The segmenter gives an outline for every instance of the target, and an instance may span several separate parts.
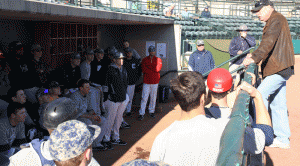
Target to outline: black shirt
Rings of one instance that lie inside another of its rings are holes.
[[[108,67],[110,63],[109,63],[103,59],[99,61],[95,58],[94,61],[91,62],[91,72],[90,81],[94,83],[101,84],[99,85],[104,85],[105,83],[106,74],[108,69]]]
[[[289,78],[290,76],[294,75],[294,66],[292,66],[287,68],[283,70],[282,70],[277,73],[278,74],[285,78]]]
[[[81,73],[79,65],[78,67],[77,65],[74,69],[71,65],[71,63],[68,63],[57,69],[56,70],[52,75],[52,80],[55,81],[56,81],[60,84],[64,86],[64,88],[70,89],[71,88],[77,88],[77,83],[80,78],[81,80]]]
[[[125,59],[124,60],[124,65],[122,65],[126,68],[128,79],[128,85],[135,85],[136,83],[139,79],[141,75],[141,66],[140,59],[138,59],[134,57],[133,56],[131,60]]]

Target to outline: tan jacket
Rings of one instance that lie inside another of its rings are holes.
[[[271,15],[266,24],[263,30],[263,34],[261,43],[257,50],[252,53],[252,57],[256,64],[263,60],[262,65],[263,77],[265,77],[276,73],[291,66],[294,66],[295,62],[294,52],[293,45],[287,20],[283,15],[279,13],[274,10]]]

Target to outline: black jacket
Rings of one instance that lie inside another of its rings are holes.
[[[91,62],[91,72],[90,81],[94,83],[100,84],[101,85],[105,85],[105,82],[106,74],[108,70],[109,63],[105,62],[105,60],[104,59],[100,60],[100,63],[95,57],[95,60]]]
[[[39,86],[40,85],[40,81],[38,77],[36,77],[34,69],[31,67],[29,67],[29,61],[27,61],[23,58],[24,59],[20,59],[12,58],[8,60],[9,70],[8,78],[9,78],[11,88],[12,87],[18,87],[21,89],[26,89],[34,87],[38,85]]]
[[[103,92],[108,92],[109,96],[108,97],[109,100],[115,102],[122,102],[126,100],[127,86],[128,86],[127,79],[127,73],[125,67],[122,66],[122,71],[113,63],[108,67],[108,71],[106,75],[106,79],[104,88]]]
[[[59,82],[59,84],[64,85],[64,88],[68,89],[73,88],[77,88],[77,83],[80,78],[81,80],[81,73],[79,65],[74,68],[73,69],[70,63],[68,63],[59,68],[55,70],[53,74],[51,74],[52,76],[52,80],[55,81]]]
[[[141,64],[140,59],[138,59],[134,57],[133,56],[131,60],[129,60],[125,59],[124,61],[124,65],[123,65],[126,69],[128,77],[128,85],[135,85],[136,83],[139,79],[141,75]]]

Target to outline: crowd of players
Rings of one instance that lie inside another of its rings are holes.
[[[39,139],[48,139],[51,132],[49,129],[55,129],[59,122],[63,122],[67,119],[75,119],[80,121],[87,125],[96,125],[101,127],[101,133],[93,140],[93,150],[113,150],[113,144],[118,145],[126,145],[127,143],[119,138],[119,128],[130,128],[130,125],[125,122],[123,118],[124,111],[127,116],[131,116],[131,110],[132,102],[135,90],[135,85],[143,73],[143,88],[140,114],[137,120],[143,120],[148,99],[150,94],[150,103],[149,110],[151,118],[155,118],[155,110],[157,89],[160,78],[160,71],[162,67],[162,63],[161,59],[155,56],[155,47],[151,45],[148,49],[150,55],[142,60],[137,51],[130,47],[128,41],[124,41],[124,50],[118,51],[114,46],[105,50],[98,48],[94,50],[88,47],[83,52],[70,54],[70,61],[52,71],[47,70],[46,65],[40,61],[43,55],[43,49],[40,45],[36,44],[31,47],[31,58],[24,52],[24,47],[21,42],[16,41],[9,44],[8,53],[2,54],[5,58],[1,60],[1,81],[3,86],[9,89],[7,94],[1,96],[0,145],[0,152],[1,156],[10,157],[20,150],[19,146],[32,140]],[[68,114],[56,112],[47,113],[47,109],[51,103],[55,101],[62,105],[67,99],[71,99],[74,105],[66,104],[76,110],[68,111]],[[51,114],[51,117],[47,117],[47,114]],[[56,100],[62,100],[63,97],[63,101],[59,102]]]
[[[134,49],[130,48],[128,41],[124,41],[124,54],[113,48],[109,49],[106,56],[104,50],[87,48],[83,53],[85,60],[81,63],[81,56],[78,52],[71,55],[70,62],[52,71],[50,75],[42,75],[46,70],[39,61],[42,55],[43,48],[37,44],[32,47],[33,60],[28,62],[23,60],[23,45],[19,42],[13,42],[10,46],[10,56],[3,71],[7,72],[11,87],[4,99],[8,104],[6,114],[2,112],[0,136],[1,150],[0,155],[9,160],[10,165],[77,165],[81,164],[90,165],[99,165],[92,155],[92,150],[113,150],[113,145],[126,145],[127,143],[120,139],[119,128],[131,128],[123,119],[123,112],[127,116],[131,116],[131,106],[136,83],[143,73],[143,89],[141,105],[138,120],[143,120],[149,94],[151,98],[149,112],[151,117],[155,118],[155,105],[157,89],[160,78],[159,72],[162,66],[162,60],[155,56],[155,46],[148,47],[149,55],[142,60]],[[232,87],[232,79],[230,73],[224,69],[216,69],[208,76],[207,85],[210,90],[209,94],[212,98],[212,107],[207,110],[202,110],[207,100],[204,81],[200,73],[196,72],[188,72],[171,81],[171,89],[182,110],[182,116],[179,121],[169,127],[157,137],[153,145],[149,161],[161,161],[173,165],[180,165],[191,159],[195,162],[190,165],[207,163],[214,164],[218,153],[220,139],[224,129],[229,120],[231,110],[226,103],[226,96]],[[261,153],[265,145],[271,144],[273,136],[270,118],[257,91],[251,85],[244,84],[240,87],[248,92],[252,97],[256,98],[257,116],[255,125],[249,126],[245,135],[244,148],[245,152],[252,154]],[[182,150],[171,148],[173,143],[182,139],[186,139],[189,134],[190,141],[186,142]],[[219,86],[213,80],[217,77],[229,81],[223,85]],[[182,155],[185,150],[194,151],[189,157]],[[207,146],[197,143],[201,137]],[[191,130],[186,130],[188,126],[198,126]],[[204,161],[203,157],[209,154],[210,158]],[[209,132],[204,132],[207,128],[211,128]],[[135,162],[148,162],[139,160]]]

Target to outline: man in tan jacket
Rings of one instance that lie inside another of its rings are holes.
[[[264,81],[259,85],[258,90],[262,94],[265,106],[268,108],[269,103],[270,104],[274,133],[276,136],[273,143],[270,147],[277,147],[285,149],[291,148],[289,138],[291,133],[290,132],[286,101],[286,82],[294,73],[294,67],[295,61],[293,45],[287,20],[283,15],[274,10],[273,3],[268,0],[260,0],[251,11],[257,15],[261,21],[266,22],[263,32],[262,40],[259,47],[252,54],[248,54],[243,63],[246,67],[251,63],[255,63],[257,64],[262,61],[261,67]]]

